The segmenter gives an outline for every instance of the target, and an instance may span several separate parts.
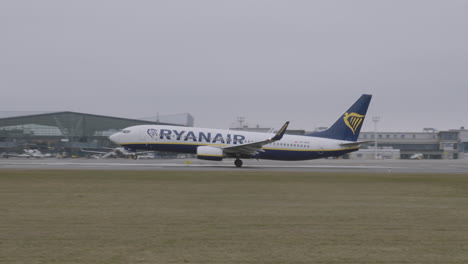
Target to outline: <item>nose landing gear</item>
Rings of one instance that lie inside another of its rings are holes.
[[[239,159],[236,159],[234,163],[236,167],[240,168],[241,166],[242,168],[243,162],[243,161]]]

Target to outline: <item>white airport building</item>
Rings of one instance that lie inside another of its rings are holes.
[[[376,154],[381,150],[395,149],[400,151],[400,159],[409,159],[420,156],[425,159],[468,159],[468,131],[463,126],[459,129],[455,129],[446,131],[437,131],[434,129],[426,129],[422,132],[361,132],[359,140],[364,141],[377,141],[378,151],[373,150]],[[376,144],[372,143],[364,146],[362,151],[368,151],[366,149],[373,149]]]

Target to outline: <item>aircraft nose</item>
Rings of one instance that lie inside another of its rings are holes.
[[[119,144],[119,139],[118,141],[119,136],[119,133],[115,133],[111,135],[110,134],[109,138],[111,141],[117,144]]]

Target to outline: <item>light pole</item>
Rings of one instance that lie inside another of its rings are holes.
[[[238,115],[237,120],[239,123],[239,128],[242,129],[243,129],[243,124],[245,120],[245,117],[241,116],[239,116]]]
[[[377,159],[378,155],[378,147],[377,130],[377,124],[380,120],[380,118],[379,116],[375,116],[371,118],[374,123],[374,159]]]

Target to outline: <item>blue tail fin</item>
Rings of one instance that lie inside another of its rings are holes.
[[[361,128],[363,122],[369,105],[372,97],[372,95],[364,94],[327,130],[317,132],[313,132],[305,135],[310,136],[326,138],[341,140],[352,141],[357,141]]]

